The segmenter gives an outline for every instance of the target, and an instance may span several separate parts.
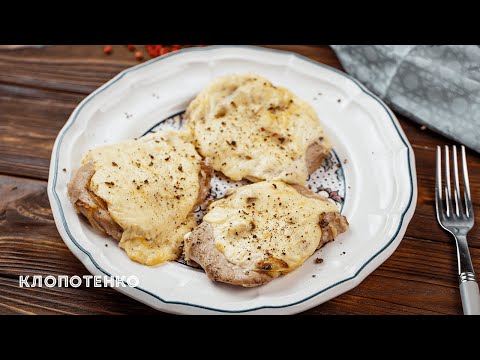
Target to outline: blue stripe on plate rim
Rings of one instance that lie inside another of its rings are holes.
[[[399,224],[395,233],[387,243],[363,264],[353,275],[335,283],[303,299],[284,305],[266,305],[252,308],[237,310],[231,310],[219,309],[201,305],[185,302],[164,300],[159,296],[145,289],[136,286],[135,289],[145,293],[158,300],[166,304],[173,304],[194,307],[224,313],[241,313],[250,312],[262,309],[267,309],[284,308],[300,304],[338,285],[356,278],[367,265],[387,248],[395,240],[403,225],[405,215],[411,207],[414,191],[413,178],[411,164],[411,150],[385,103],[361,84],[358,80],[343,72],[327,65],[317,62],[306,57],[289,51],[263,48],[251,46],[219,45],[215,46],[192,48],[186,48],[151,60],[145,63],[123,71],[115,78],[111,80],[106,84],[89,95],[76,110],[71,122],[62,131],[56,148],[55,157],[55,167],[54,176],[51,189],[57,204],[59,208],[63,226],[70,239],[82,252],[86,254],[95,267],[107,276],[112,276],[98,264],[90,253],[79,244],[70,231],[65,218],[61,202],[57,193],[56,188],[58,169],[58,158],[59,150],[65,134],[74,123],[78,115],[84,106],[97,95],[121,79],[128,73],[181,53],[196,51],[207,51],[220,48],[236,48],[253,49],[259,51],[287,54],[334,72],[348,79],[358,86],[362,91],[378,102],[387,113],[399,136],[407,150],[407,157],[410,185],[410,193],[409,200],[407,205],[402,213]]]

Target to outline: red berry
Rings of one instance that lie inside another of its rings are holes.
[[[108,45],[104,47],[104,53],[108,55],[112,53],[112,46],[110,45]]]
[[[138,52],[135,52],[135,56],[138,61],[139,59],[139,61],[143,59],[143,55],[140,51],[136,51]]]
[[[131,51],[133,51],[137,48],[133,45],[127,45],[128,50]]]
[[[145,46],[147,51],[150,55],[151,57],[155,57],[158,56],[158,52],[157,49],[158,45],[147,45]]]

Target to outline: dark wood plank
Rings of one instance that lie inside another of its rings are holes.
[[[86,268],[79,262],[62,241],[56,229],[46,193],[46,182],[0,175],[0,313],[71,314],[93,314],[158,313],[152,309],[109,288],[82,287],[78,288],[36,288],[19,288],[19,276],[50,275],[56,276],[63,275],[88,275]]]
[[[159,313],[108,288],[48,288],[19,289],[18,275],[81,275],[89,273],[66,247],[56,231],[46,195],[46,182],[33,179],[47,180],[50,154],[56,135],[78,103],[89,93],[123,69],[137,63],[125,48],[116,45],[111,56],[104,56],[101,46],[55,46],[44,49],[29,49],[10,51],[0,50],[0,174],[15,176],[0,176],[0,313],[73,313],[77,314],[112,313]],[[416,158],[419,194],[416,213],[400,246],[392,257],[355,289],[305,313],[312,314],[460,314],[461,308],[457,286],[455,249],[452,240],[435,222],[433,190],[434,184],[435,148],[437,144],[448,144],[452,142],[428,130],[422,130],[418,124],[399,116],[402,126],[414,149]],[[273,47],[294,51],[340,69],[341,65],[330,48],[323,46],[298,46],[286,45]],[[480,155],[469,151],[469,164],[473,197],[480,193]],[[475,267],[480,268],[480,226],[471,232],[469,239]],[[476,205],[476,221],[480,224],[480,207]]]
[[[57,134],[66,121],[77,104],[83,99],[83,95],[68,93],[58,93],[53,91],[8,85],[0,84],[0,173],[42,179],[47,180],[51,151]]]
[[[26,87],[54,90],[60,92],[72,92],[87,95],[101,85],[126,68],[138,63],[130,52],[122,46],[114,46],[114,53],[110,56],[104,55],[102,46],[51,46],[43,48],[31,48],[15,50],[0,50],[0,82],[8,84]]]

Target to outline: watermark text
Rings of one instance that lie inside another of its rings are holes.
[[[28,276],[19,276],[19,287],[46,287],[50,288],[55,286],[60,287],[72,287],[77,288],[83,285],[86,287],[135,287],[139,285],[139,280],[137,276],[100,276],[96,275],[70,276],[65,275],[55,276],[50,275],[45,277],[38,275],[32,276],[26,275]]]

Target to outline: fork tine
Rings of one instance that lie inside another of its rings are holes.
[[[461,200],[459,180],[458,162],[457,159],[457,149],[455,145],[453,145],[453,162],[454,170],[453,168],[454,178],[454,191],[455,205],[456,215],[459,216],[461,215],[459,214],[463,214],[463,208]]]
[[[444,211],[444,209],[442,197],[442,176],[441,172],[442,168],[441,164],[442,162],[441,146],[437,146],[436,158],[436,204],[437,216],[443,215]]]
[[[467,217],[473,216],[473,208],[471,200],[470,188],[469,183],[469,178],[466,157],[465,147],[462,145],[461,149],[462,157],[462,164],[464,180],[464,189],[465,201],[466,211]]]
[[[447,216],[451,216],[452,207],[451,192],[450,175],[450,171],[449,148],[446,144],[445,147],[445,192],[446,210]]]

